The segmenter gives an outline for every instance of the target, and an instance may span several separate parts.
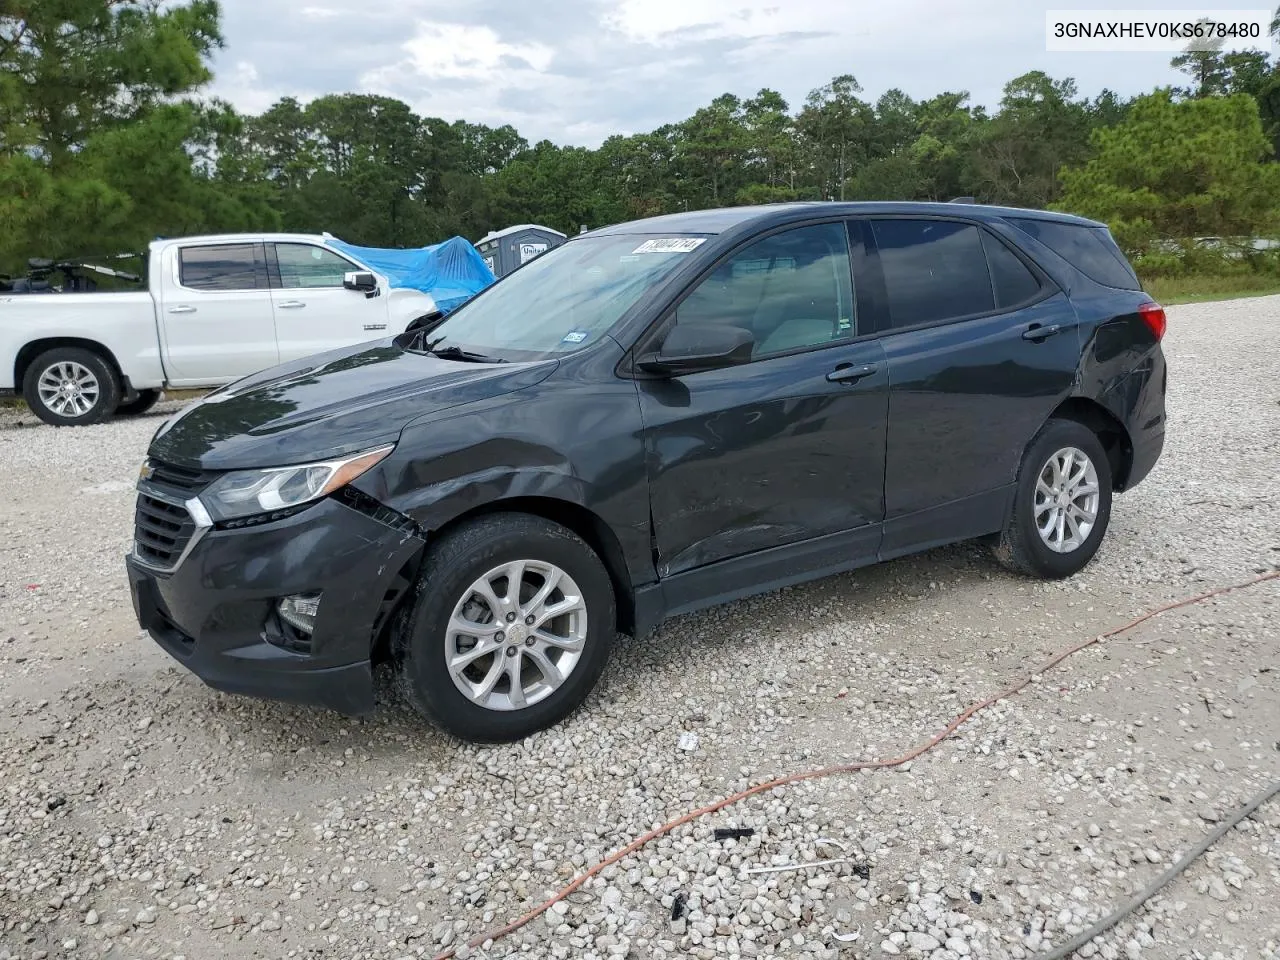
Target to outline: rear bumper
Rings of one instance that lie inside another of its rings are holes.
[[[1129,470],[1125,480],[1123,489],[1128,490],[1146,478],[1156,464],[1162,452],[1165,437],[1163,429],[1157,433],[1148,434],[1141,445],[1135,444]]]
[[[395,596],[401,570],[422,548],[423,540],[330,498],[297,515],[278,522],[237,530],[213,530],[199,540],[175,571],[161,574],[128,555],[125,562],[137,621],[160,647],[212,688],[234,693],[326,707],[351,715],[374,709],[371,651],[375,626]],[[321,592],[314,633],[307,644],[297,644],[275,615],[277,599],[285,595]]]

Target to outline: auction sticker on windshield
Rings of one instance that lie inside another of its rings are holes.
[[[634,250],[633,254],[660,253],[689,253],[705,242],[705,238],[687,238],[669,238],[653,239],[646,241]]]

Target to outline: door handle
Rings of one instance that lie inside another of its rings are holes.
[[[301,301],[293,300],[289,301],[285,301],[276,305],[283,309],[296,309],[305,307],[305,303]]]
[[[1038,324],[1034,324],[1022,333],[1022,339],[1030,341],[1041,341],[1062,332],[1063,327],[1058,324],[1042,325]]]
[[[197,308],[189,305],[180,305],[169,308],[168,312],[171,314],[183,314],[196,312]]]
[[[851,383],[872,375],[880,369],[880,363],[868,363],[863,365],[845,364],[841,365],[827,375],[826,379],[831,382]]]

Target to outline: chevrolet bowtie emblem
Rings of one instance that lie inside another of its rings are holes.
[[[142,480],[149,480],[154,474],[154,468],[148,461],[144,461],[140,467],[139,472],[139,478]]]

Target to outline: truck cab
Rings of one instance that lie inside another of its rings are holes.
[[[385,277],[345,251],[327,234],[233,234],[154,241],[147,252],[146,291],[49,294],[42,296],[0,296],[0,392],[21,393],[38,417],[57,426],[98,422],[117,412],[136,413],[154,404],[164,387],[194,389],[218,386],[279,363],[403,331],[410,322],[437,309],[431,296],[416,289],[392,288]]]

